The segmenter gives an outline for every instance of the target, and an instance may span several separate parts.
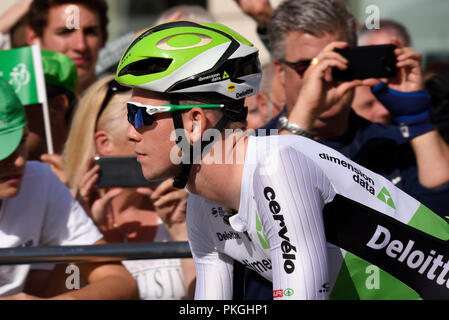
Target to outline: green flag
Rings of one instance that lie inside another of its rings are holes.
[[[53,154],[53,147],[51,133],[47,99],[44,74],[42,64],[41,50],[39,44],[32,46],[0,51],[0,77],[3,77],[14,89],[16,94],[23,105],[38,104],[42,104],[48,152]]]

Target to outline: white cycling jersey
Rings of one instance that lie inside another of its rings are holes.
[[[273,297],[281,299],[411,299],[449,297],[449,284],[445,275],[449,270],[449,262],[443,250],[447,250],[445,240],[449,239],[449,224],[384,178],[348,159],[336,151],[307,138],[293,135],[249,137],[241,184],[240,205],[237,214],[230,216],[225,209],[196,195],[189,195],[187,217],[189,240],[197,271],[195,299],[232,299],[233,259],[254,270],[273,283]]]

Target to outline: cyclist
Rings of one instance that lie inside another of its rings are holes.
[[[449,226],[445,221],[384,178],[348,159],[336,151],[307,138],[294,135],[256,137],[243,132],[247,110],[243,104],[244,98],[257,92],[261,76],[257,49],[239,34],[220,24],[200,24],[179,21],[151,27],[134,40],[124,53],[117,70],[116,81],[133,88],[132,99],[127,103],[129,127],[126,136],[135,143],[135,151],[146,179],[175,178],[175,186],[190,190],[187,217],[189,240],[197,270],[195,299],[232,299],[233,260],[237,260],[273,282],[273,297],[285,299],[325,299],[329,298],[396,299],[444,298],[449,297],[449,286],[446,278],[449,267],[445,253],[447,246],[443,240],[449,239]],[[357,80],[343,85],[348,89],[364,83]]]

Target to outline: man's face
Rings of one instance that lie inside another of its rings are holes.
[[[40,160],[41,155],[48,152],[46,140],[45,128],[44,124],[42,106],[38,104],[34,105],[29,105],[25,107],[28,121],[29,134],[26,142],[30,160]],[[68,98],[63,95],[59,95],[48,100],[50,122],[51,128],[53,147],[55,153],[61,153],[68,134],[68,126],[65,119],[68,107]]]
[[[23,179],[27,157],[27,150],[25,141],[28,134],[28,130],[25,126],[23,137],[21,142],[17,149],[8,157],[6,159],[0,160],[0,200],[15,197],[19,193],[21,184]]]
[[[355,89],[355,93],[352,105],[352,107],[357,114],[362,117],[372,122],[379,123],[386,125],[391,125],[391,116],[389,112],[376,98],[371,91],[370,87],[364,86],[360,86]]]
[[[40,40],[42,48],[63,53],[72,59],[77,69],[80,82],[95,74],[95,67],[100,49],[103,47],[105,39],[100,24],[98,14],[81,5],[75,6],[79,9],[79,26],[73,27],[78,21],[74,20],[75,15],[73,9],[69,8],[69,4],[52,7],[48,13],[48,23]]]
[[[149,180],[162,179],[170,178],[176,175],[178,170],[176,165],[170,160],[170,153],[175,146],[175,142],[170,140],[170,136],[174,130],[174,126],[172,117],[170,113],[159,113],[152,116],[157,120],[149,126],[144,126],[136,129],[131,125],[129,125],[126,134],[127,138],[134,142],[134,150],[137,156],[137,160],[141,165],[144,177]],[[158,106],[170,103],[162,98],[158,95],[146,90],[135,88],[132,96],[131,101],[140,103],[146,105]]]
[[[322,37],[318,37],[299,31],[292,31],[287,35],[285,43],[285,55],[284,60],[291,62],[296,62],[302,60],[310,60],[317,56],[330,42],[337,41],[344,41],[339,33],[331,34],[326,34]],[[302,86],[303,77],[297,74],[295,70],[287,65],[281,64],[283,70],[277,69],[280,77],[280,81],[284,87],[285,91],[285,97],[288,111],[291,111],[296,103]],[[327,117],[331,117],[338,113],[346,102],[335,106],[320,115],[320,119],[326,119]]]

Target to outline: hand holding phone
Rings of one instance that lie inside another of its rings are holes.
[[[362,79],[374,78],[378,79],[383,78],[390,78],[395,77],[397,70],[397,59],[394,51],[397,47],[391,44],[385,45],[374,45],[368,46],[348,47],[341,49],[335,49],[335,51],[339,53],[348,60],[348,67],[346,70],[342,70],[335,68],[332,69],[332,77],[334,81],[349,81],[357,79],[364,80]]]
[[[141,165],[137,162],[137,158],[133,156],[122,156],[118,157],[112,156],[104,156],[100,157],[95,157],[95,163],[100,166],[99,173],[99,177],[96,185],[100,188],[120,187],[129,188],[133,188],[147,186],[158,186],[163,180],[153,181],[146,180],[142,173]]]

